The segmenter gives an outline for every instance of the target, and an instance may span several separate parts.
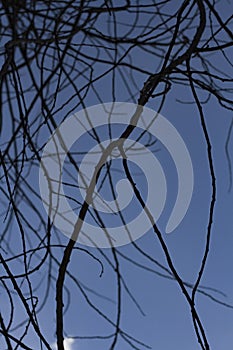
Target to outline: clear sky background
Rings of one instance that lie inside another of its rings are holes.
[[[208,104],[204,105],[205,118],[211,140],[215,171],[217,180],[217,196],[208,262],[200,286],[207,295],[199,292],[196,297],[196,306],[202,321],[212,350],[231,350],[233,345],[233,279],[232,275],[233,257],[232,213],[233,191],[230,187],[230,177],[225,146],[233,113],[221,108],[213,97]],[[141,254],[133,244],[129,245],[117,248],[120,269],[126,285],[135,300],[131,299],[123,286],[122,291],[121,329],[154,350],[164,350],[179,349],[200,350],[193,328],[190,309],[176,281],[170,279],[167,272]],[[168,95],[161,114],[173,124],[182,137],[190,153],[194,172],[194,190],[189,209],[181,224],[170,234],[163,234],[175,266],[183,280],[191,284],[195,282],[203,255],[211,194],[211,181],[208,164],[206,145],[197,109],[193,103],[190,88],[175,84]],[[111,318],[116,320],[116,302],[117,284],[116,275],[102,252],[96,249],[76,244],[70,261],[69,270],[80,282],[79,288],[68,275],[65,280],[65,293],[64,322],[66,339],[77,336],[77,339],[65,341],[65,350],[108,350],[112,339],[83,339],[82,337],[106,336],[113,333],[113,329],[106,320],[90,307],[80,289],[84,288],[91,303]],[[163,233],[177,192],[177,174],[166,150],[158,143],[155,154],[163,165],[167,179],[169,192],[164,211],[157,223]],[[38,315],[40,326],[50,343],[55,348],[55,280],[52,279],[48,298],[43,309]],[[136,241],[137,246],[158,262],[167,267],[166,260],[154,233],[151,229],[142,237]],[[48,260],[42,269],[31,277],[32,284],[37,285],[38,306],[46,294],[48,268],[52,265],[52,275],[56,277],[58,266],[55,261]],[[148,54],[136,47],[132,56],[136,64],[147,70],[151,70],[158,65],[154,54]],[[115,97],[117,101],[135,102],[138,97],[138,90],[132,83],[132,89],[135,93],[135,100],[129,98],[121,74],[117,71],[114,78],[116,83]],[[113,76],[109,74],[96,84],[98,92],[104,102],[112,101],[111,86]],[[10,248],[15,255],[21,248],[17,225],[14,221],[11,232]],[[27,180],[39,194],[39,168],[34,166]],[[52,244],[68,244],[68,238],[53,227],[52,234]],[[232,10],[232,0],[219,3],[218,8],[223,18],[227,18]],[[74,100],[56,115],[57,126],[63,120],[67,111],[78,102]],[[86,152],[89,146],[88,135],[86,141],[76,142],[72,151]],[[26,317],[19,302],[16,302],[15,324]],[[217,55],[216,60],[218,67],[232,75],[232,67],[221,61],[221,57]],[[29,330],[27,343],[35,350],[40,348],[33,333]],[[87,107],[99,102],[94,92],[90,92],[85,101]],[[34,225],[38,225],[38,219],[26,205],[22,204],[22,210],[28,210],[28,216]],[[72,88],[68,86],[63,95],[58,98],[58,103],[65,101],[73,94]],[[120,337],[115,350],[127,350],[132,348]],[[49,132],[45,126],[39,136],[41,145],[48,140]],[[6,119],[1,143],[7,140],[11,130]],[[137,182],[146,196],[145,177],[138,176]],[[103,31],[110,25],[108,14],[98,26]],[[46,217],[46,213],[39,198],[33,199],[39,211]],[[101,276],[101,264],[79,248],[85,249],[103,262],[104,270]],[[142,88],[145,77],[139,74],[135,77],[138,88]],[[114,167],[120,172],[113,175],[114,185],[121,174],[119,160]],[[60,262],[62,255],[62,248],[53,248],[54,255]],[[156,100],[151,99],[147,106],[156,111],[158,107]],[[102,251],[112,263],[113,257],[110,248]],[[12,262],[11,266],[14,271],[20,273],[20,265]],[[1,306],[2,313],[8,314],[8,305],[3,302]],[[98,75],[105,67],[97,65],[94,75]],[[109,199],[109,189],[106,185],[102,194]],[[121,21],[126,20],[132,16],[128,13],[121,15]],[[231,136],[229,147],[231,162],[233,141]],[[135,212],[135,203],[129,207],[129,215]],[[123,52],[120,46],[117,53],[120,57]],[[206,94],[199,91],[200,98],[205,98]],[[4,348],[3,342],[0,337],[0,349]],[[143,345],[134,343],[140,349],[144,349]],[[118,32],[123,31],[124,27],[118,26]],[[104,132],[100,130],[99,135],[105,137]],[[1,300],[8,300],[4,293]],[[38,251],[38,256],[35,260],[44,254]],[[80,105],[74,112],[81,110]],[[132,167],[132,172],[139,170]],[[17,329],[15,334],[21,333]]]

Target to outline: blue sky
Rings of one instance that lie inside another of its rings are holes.
[[[167,267],[166,259],[153,230],[149,231],[134,243],[116,248],[122,278],[122,308],[120,325],[122,330],[154,350],[188,349],[193,350],[200,349],[193,327],[190,309],[178,285],[155,261]],[[198,112],[193,100],[190,87],[174,84],[167,96],[161,114],[170,121],[182,137],[191,156],[194,174],[194,189],[189,209],[179,226],[170,234],[163,233],[173,206],[177,191],[177,173],[166,149],[158,142],[154,149],[154,154],[162,164],[167,181],[168,195],[164,210],[158,223],[176,268],[183,280],[192,285],[196,280],[203,256],[211,195],[211,180],[208,165],[207,150]],[[217,195],[208,261],[199,289],[209,295],[198,292],[196,296],[196,306],[204,326],[212,350],[231,350],[233,342],[233,291],[232,268],[233,259],[232,210],[232,187],[229,191],[230,177],[225,146],[233,113],[221,107],[213,97],[203,106],[206,123],[212,145],[214,168],[217,180]],[[112,334],[115,329],[89,305],[88,300],[110,318],[116,321],[117,279],[114,270],[114,258],[110,249],[101,250],[76,243],[69,266],[69,271],[73,276],[66,276],[64,287],[64,310],[65,350],[98,350],[109,349],[112,339],[84,339],[84,337],[105,336]],[[48,270],[51,274],[49,293],[42,311],[38,313],[38,320],[43,333],[55,350],[56,331],[55,316],[56,309],[55,300],[56,279],[64,248],[58,247],[58,244],[66,245],[69,239],[53,226],[51,239],[53,258],[47,259],[43,267],[31,276],[31,284],[36,287],[35,294],[38,299],[38,307],[42,306],[48,286]],[[110,73],[94,84],[103,102],[120,101],[135,102],[147,76],[136,72],[129,84],[135,96],[130,96],[123,78],[130,79],[129,71],[123,69],[114,76]],[[2,247],[8,260],[12,255],[22,252],[22,244],[17,223],[13,219],[11,229]],[[149,53],[136,46],[131,57],[140,68],[153,72],[158,65],[158,60],[155,55],[156,51]],[[46,231],[35,211],[22,198],[17,204],[33,226],[38,228],[39,237],[43,237]],[[57,125],[72,112],[80,111],[79,99],[76,95],[64,108],[54,114]],[[39,167],[36,161],[29,173],[25,169],[23,174],[34,190],[39,195]],[[14,329],[17,324],[27,319],[20,301],[13,293],[15,305],[13,333],[19,335],[22,331]],[[91,144],[86,134],[86,139],[77,140],[72,149],[76,153],[86,153]],[[39,239],[24,222],[28,249],[38,245]],[[218,68],[232,75],[232,67],[223,60],[221,55],[216,55],[213,59]],[[125,177],[119,159],[113,162],[114,172],[112,178],[115,186],[121,176]],[[9,119],[3,119],[4,129],[1,135],[1,144],[11,136],[11,125]],[[32,132],[35,128],[39,120],[41,105],[37,103],[30,119]],[[58,97],[57,106],[68,100],[74,93],[72,86],[68,85],[64,92]],[[144,197],[148,191],[144,174],[140,174],[134,177]],[[39,344],[34,332],[29,329],[26,343],[33,349],[39,349]],[[232,5],[232,1],[217,4],[223,18],[228,18]],[[47,216],[39,196],[32,195],[32,201],[46,222]],[[38,143],[41,147],[48,139],[51,134],[46,125],[39,132]],[[2,299],[1,312],[9,318],[9,300],[6,292],[2,291]],[[100,102],[92,89],[85,98],[86,107]],[[72,182],[76,184],[77,174],[67,162],[63,177],[71,182],[66,170],[71,171]],[[140,210],[134,199],[125,216],[131,217]],[[9,261],[10,268],[16,273],[22,273],[22,264],[17,261]],[[127,350],[133,348],[120,337],[115,350]],[[118,32],[126,30],[119,22],[127,21],[132,14],[124,13],[118,20]],[[104,31],[108,26],[109,17],[107,13],[96,27]],[[64,187],[68,194],[78,201],[81,197],[79,191]],[[94,71],[94,77],[108,69],[107,65],[96,64]],[[36,256],[32,256],[31,267],[40,261],[44,253],[42,248]],[[111,196],[109,183],[105,183],[102,193],[107,201]],[[146,106],[157,111],[160,101],[152,98]],[[26,282],[19,279],[20,286],[27,296],[28,290]],[[116,48],[118,59],[124,52],[124,47],[120,45]],[[232,136],[228,146],[232,163]],[[113,78],[115,79],[115,97],[111,90]],[[200,98],[204,100],[207,94],[198,90]],[[113,215],[106,218],[106,222],[114,223]],[[104,131],[99,130],[99,138],[106,138]],[[131,166],[132,174],[139,171],[138,167]],[[0,349],[6,345],[0,337]],[[132,341],[140,349],[144,349],[143,345]],[[114,128],[114,132],[120,137],[121,131]],[[140,250],[146,253],[153,261],[141,254]],[[87,47],[84,53],[90,53],[92,49]],[[147,16],[142,16],[140,21],[146,21]],[[24,79],[25,85],[29,84],[25,74]],[[103,55],[112,60],[104,50]],[[29,191],[22,182],[22,189]],[[19,149],[23,140],[19,140]],[[4,209],[7,202],[2,202]]]

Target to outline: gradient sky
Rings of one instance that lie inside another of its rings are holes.
[[[230,179],[225,147],[228,132],[233,114],[221,108],[212,97],[208,104],[204,106],[205,117],[211,141],[217,184],[217,196],[209,256],[204,275],[201,281],[202,290],[226,305],[221,305],[205,295],[197,293],[196,305],[205,329],[212,350],[232,350],[233,340],[233,285],[232,274],[233,258],[232,211],[233,189],[229,189]],[[121,328],[128,333],[155,350],[187,349],[200,350],[194,331],[189,307],[176,281],[157,275],[165,272],[140,254],[130,243],[129,245],[117,248],[121,271],[126,284],[139,306],[132,302],[124,288],[122,290]],[[171,122],[183,138],[191,156],[194,173],[194,188],[191,203],[186,215],[175,231],[170,234],[163,234],[176,268],[183,280],[189,283],[195,283],[203,255],[211,194],[211,182],[207,157],[206,144],[195,104],[191,104],[192,98],[189,88],[175,85],[169,93],[161,114]],[[65,334],[65,350],[107,350],[112,340],[68,339],[73,336],[102,336],[113,333],[112,327],[89,306],[78,288],[70,278],[66,276],[65,285],[65,306],[69,301],[70,307],[64,312]],[[83,251],[77,249],[73,252],[69,267],[81,284],[93,290],[88,292],[91,302],[114,319],[116,319],[116,275],[97,249],[76,244],[76,248],[84,248],[104,262],[104,272],[100,278],[101,267],[99,263]],[[169,191],[164,211],[158,222],[159,229],[164,232],[177,190],[177,174],[166,150],[159,143],[155,155],[160,160],[167,178]],[[52,289],[43,311],[38,315],[41,327],[48,340],[55,349],[55,281],[52,281]],[[163,252],[151,229],[144,236],[137,240],[137,245],[155,259],[167,266]],[[47,265],[31,279],[38,286],[38,295],[42,298],[45,293],[44,279],[46,275]],[[111,101],[111,95],[108,86],[112,83],[109,76],[98,83],[99,90],[105,102]],[[29,177],[29,181],[39,193],[39,169],[35,166]],[[149,55],[144,57],[139,49],[135,61],[144,62],[145,67],[154,67],[153,57]],[[52,240],[54,244],[60,242],[67,245],[68,238],[54,229]],[[232,1],[220,5],[223,17],[227,17],[232,9]],[[117,75],[118,80],[117,101],[125,101],[125,90],[121,88],[120,79]],[[73,146],[73,150],[79,152],[90,146],[86,140]],[[139,175],[137,183],[142,189],[142,193],[146,196],[145,177]],[[39,349],[33,334],[29,332],[28,343],[34,349]],[[115,350],[127,350],[132,348],[120,339]],[[95,95],[87,97],[87,106],[97,104]],[[114,167],[120,172],[112,177],[115,182],[121,175],[119,162],[117,160]],[[152,98],[146,106],[156,111],[158,106]],[[41,137],[41,143],[47,140],[49,136],[47,129]],[[12,248],[16,252],[20,244],[15,237]],[[226,66],[219,59],[218,66],[229,72],[230,68]],[[36,206],[47,216],[41,202],[37,201]],[[112,252],[107,249],[103,251],[112,262]],[[58,249],[54,251],[57,258],[61,260],[62,252]],[[136,209],[131,205],[128,215],[132,216]],[[231,159],[233,142],[231,137],[229,145]],[[124,256],[137,262],[139,266],[125,259]],[[65,116],[61,113],[57,118],[60,122]],[[20,311],[16,316],[16,322],[21,319]],[[108,187],[102,192],[108,198]],[[2,304],[2,309],[7,313],[7,305]],[[66,89],[64,100],[71,92]],[[15,222],[12,230],[18,230]],[[199,91],[201,99],[206,96]],[[4,347],[0,337],[0,348]],[[178,103],[180,99],[188,104]],[[5,131],[10,133],[5,124]],[[139,170],[132,167],[132,172]],[[102,22],[103,28],[108,25]],[[144,349],[140,344],[138,349]],[[113,221],[112,217],[106,220]],[[140,268],[146,266],[147,270]],[[54,275],[58,275],[56,269]]]

